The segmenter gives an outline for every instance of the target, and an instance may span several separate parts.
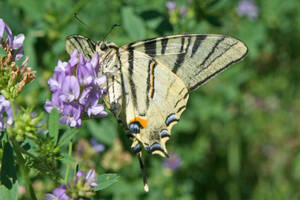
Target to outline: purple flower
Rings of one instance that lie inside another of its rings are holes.
[[[173,170],[175,170],[179,168],[182,164],[182,160],[180,156],[175,153],[171,153],[173,154],[170,154],[169,158],[168,158],[163,162],[163,166],[166,168]]]
[[[78,183],[82,183],[86,188],[95,187],[99,185],[95,182],[96,178],[95,170],[93,169],[91,169],[87,174],[87,176],[84,171],[81,171],[81,170],[77,172],[74,178],[74,185],[77,185]]]
[[[75,176],[73,181],[70,182],[66,185],[62,184],[61,187],[57,188],[53,190],[52,194],[46,194],[45,196],[46,200],[73,200],[81,198],[84,199],[88,198],[89,199],[95,194],[93,190],[94,186],[95,187],[99,185],[95,182],[96,180],[96,174],[94,168],[87,173],[86,175],[84,171],[78,171]]]
[[[15,60],[19,60],[24,56],[23,43],[25,38],[24,34],[18,34],[18,35],[13,37],[11,29],[8,26],[3,20],[4,19],[0,18],[0,46],[5,46],[9,47],[12,51],[13,59]],[[4,32],[6,32],[7,38],[7,43],[2,42],[2,40],[4,37]]]
[[[4,19],[0,18],[0,40],[2,40],[4,36],[4,31],[6,32],[8,41],[8,45],[11,46],[12,46],[13,42],[12,32],[10,28],[8,26],[3,20]]]
[[[172,1],[168,1],[166,4],[166,7],[170,13],[172,11],[176,8],[176,2]]]
[[[64,105],[63,110],[63,115],[64,115],[60,120],[61,123],[69,125],[71,127],[77,127],[81,126],[81,116],[82,106],[79,104],[75,102],[72,102],[72,103]]]
[[[240,2],[239,2],[237,10],[238,15],[241,16],[247,16],[250,20],[254,20],[258,17],[259,11],[258,7],[254,1],[248,0],[244,0]]]
[[[59,97],[60,93],[59,90],[58,92],[54,92],[52,95],[51,101],[47,100],[44,106],[44,108],[49,114],[54,107],[57,108],[58,112],[61,113],[63,112],[63,103]]]
[[[103,90],[99,90],[98,88],[94,86],[95,87],[90,86],[83,91],[81,96],[79,100],[80,104],[84,105],[84,108],[86,112],[89,117],[93,116],[97,116],[102,117],[106,116],[107,114],[104,109],[104,105],[102,104],[98,104],[99,98],[101,98],[102,97],[104,92]]]
[[[56,92],[56,91],[61,89],[62,87],[63,80],[65,79],[65,73],[61,71],[55,71],[53,77],[48,80],[48,82],[50,89],[52,92]]]
[[[61,92],[60,97],[63,102],[67,102],[68,103],[73,101],[77,99],[79,99],[78,98],[80,94],[80,86],[76,77],[74,76],[66,76],[63,81],[62,84]]]
[[[0,96],[0,131],[1,131],[6,128],[7,125],[12,125],[13,121],[13,114],[11,106],[9,101],[5,99],[5,97],[1,95]]]
[[[52,194],[46,194],[45,197],[46,200],[67,200],[71,199],[66,195],[66,187],[63,183],[61,186],[61,187],[54,189]]]
[[[74,183],[76,184],[80,178],[85,176],[85,172],[80,170],[76,173],[76,174],[74,178]]]
[[[85,86],[92,85],[90,84],[101,86],[99,85],[98,85],[99,79],[98,81],[99,77],[101,80],[103,76],[97,77],[98,76],[99,68],[99,57],[97,53],[96,53],[94,57],[90,60],[87,62],[84,61],[82,54],[79,55],[79,65],[77,69],[77,77],[79,81],[80,85]],[[103,84],[102,82],[101,84]]]
[[[81,116],[86,116],[91,117],[95,116],[99,117],[103,117],[107,115],[104,109],[104,104],[99,104],[99,100],[106,94],[106,88],[102,86],[106,81],[105,75],[99,76],[100,67],[99,62],[99,57],[97,53],[89,60],[85,60],[82,54],[75,49],[68,62],[63,62],[59,60],[57,65],[54,71],[54,75],[48,81],[50,89],[53,92],[51,101],[47,101],[44,107],[47,112],[50,112],[53,107],[57,107],[59,112],[64,115],[60,120],[61,123],[67,124],[73,127],[81,125]]]
[[[105,150],[105,146],[103,144],[99,144],[97,140],[95,138],[91,138],[90,141],[90,143],[92,147],[96,153],[100,153],[104,151]]]
[[[96,178],[95,170],[93,168],[91,171],[90,169],[85,178],[85,184],[86,188],[87,186],[96,187],[99,185],[95,182]]]

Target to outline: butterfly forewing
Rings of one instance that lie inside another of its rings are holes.
[[[70,53],[70,56],[75,49],[76,49],[81,53],[82,53],[85,59],[91,59],[92,57],[95,53],[96,47],[96,43],[92,40],[86,37],[79,35],[70,35],[72,36],[68,36],[66,40],[66,49],[69,55]]]
[[[217,74],[225,69],[230,65],[244,58],[247,53],[247,48],[243,42],[229,36],[212,34],[188,34],[184,35],[176,35],[165,37],[151,39],[126,45],[122,48],[130,48],[136,51],[143,52],[154,58],[160,63],[168,67],[170,71],[176,74],[179,78],[183,80],[186,86],[190,91],[195,89]]]

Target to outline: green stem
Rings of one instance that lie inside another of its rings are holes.
[[[21,153],[17,147],[16,146],[17,143],[12,137],[11,140],[13,144],[15,153],[16,153],[17,158],[17,162],[21,169],[22,174],[25,181],[30,194],[32,200],[37,200],[37,198],[33,189],[29,176],[29,172],[28,168],[26,168],[24,164],[25,162],[24,158],[23,158]]]
[[[32,200],[37,200],[37,198],[34,191],[30,180],[29,173],[28,167],[27,169],[25,165],[25,161],[24,159],[21,152],[22,147],[20,147],[16,140],[12,137],[10,137],[10,139],[13,145],[15,153],[16,153],[16,158],[17,163],[20,167],[21,168],[21,172],[25,181],[30,194]],[[9,100],[11,105],[14,120],[16,121],[16,115],[14,103],[13,99],[10,98]]]
[[[70,168],[71,167],[70,164],[67,164],[65,176],[65,184],[68,184],[68,180]],[[72,140],[69,141],[69,146],[68,155],[71,156],[72,156]]]

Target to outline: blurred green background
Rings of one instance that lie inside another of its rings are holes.
[[[27,87],[18,101],[21,105],[35,105],[35,112],[41,112],[45,102],[50,96],[47,80],[51,76],[58,60],[68,60],[64,45],[66,36],[73,34],[81,34],[100,41],[113,24],[118,23],[122,26],[115,29],[106,39],[121,45],[134,41],[159,36],[184,33],[220,33],[234,36],[245,42],[249,48],[249,53],[245,60],[235,65],[191,94],[187,109],[183,114],[180,121],[173,129],[172,137],[167,144],[169,152],[173,152],[183,160],[176,170],[166,168],[164,164],[165,160],[157,156],[145,155],[145,159],[150,193],[144,193],[137,159],[129,152],[130,142],[111,114],[105,119],[86,121],[76,136],[74,155],[83,169],[95,168],[98,174],[111,172],[120,174],[120,181],[103,191],[98,192],[96,199],[132,200],[139,199],[178,199],[182,200],[203,199],[211,200],[224,199],[300,199],[300,58],[299,54],[300,40],[300,1],[296,0],[283,1],[279,0],[240,1],[236,0],[179,0],[174,2],[141,0],[63,0],[49,0],[45,1],[31,0],[0,0],[0,16],[11,28],[14,34],[24,33],[26,38],[24,46],[25,54],[30,57],[30,66],[37,71],[37,79]],[[35,177],[34,186],[40,198],[55,187],[48,177]],[[88,141],[93,137],[106,146],[106,151],[96,154]],[[21,187],[19,188],[21,199],[30,199]],[[74,12],[87,26],[83,25],[73,18]]]

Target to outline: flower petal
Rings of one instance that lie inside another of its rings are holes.
[[[95,177],[95,171],[96,170],[93,169],[89,170],[87,174],[85,179],[86,181],[87,182],[94,181]]]
[[[24,49],[22,48],[18,49],[14,51],[13,50],[14,60],[17,60],[15,61],[22,59],[24,55]]]
[[[0,41],[3,39],[5,27],[5,24],[2,18],[0,18]]]
[[[13,49],[15,50],[21,48],[23,45],[23,41],[24,43],[25,38],[24,34],[17,34],[19,35],[15,36],[14,37],[12,48]]]
[[[60,200],[58,197],[52,194],[46,194],[45,197],[46,200]]]
[[[7,24],[5,24],[5,30],[7,34],[8,44],[11,48],[13,44],[13,38],[11,29],[9,28]]]
[[[102,104],[97,104],[99,105],[91,106],[87,109],[87,113],[89,117],[94,116],[103,117],[107,116],[107,114],[105,110],[104,109],[104,105]]]
[[[79,97],[80,91],[80,87],[77,78],[74,76],[66,76],[63,82],[62,87],[62,93],[60,97],[63,102],[71,102]]]

